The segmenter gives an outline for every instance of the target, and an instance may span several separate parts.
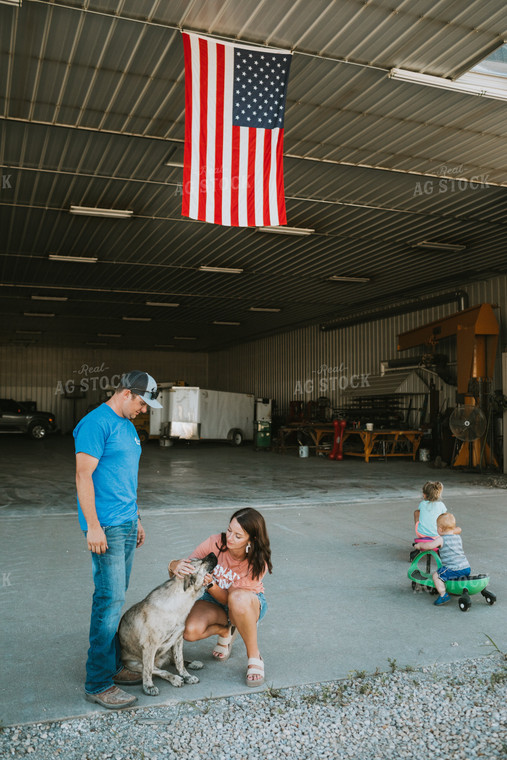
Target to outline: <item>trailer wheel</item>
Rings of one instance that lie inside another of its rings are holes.
[[[243,436],[242,432],[238,429],[234,429],[232,432],[231,437],[231,442],[232,446],[241,446],[243,441]]]

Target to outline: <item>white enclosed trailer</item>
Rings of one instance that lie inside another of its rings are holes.
[[[169,422],[170,404],[171,399],[170,392],[175,383],[162,383],[158,385],[159,391],[159,395],[157,400],[162,404],[162,409],[149,407],[149,431],[150,437],[159,437],[163,431],[165,426]]]
[[[169,393],[169,437],[190,440],[228,440],[235,445],[240,445],[243,440],[253,440],[254,406],[255,400],[252,394],[235,393],[209,390],[196,387],[185,387],[173,386]]]

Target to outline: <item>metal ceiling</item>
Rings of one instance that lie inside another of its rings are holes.
[[[0,343],[74,346],[100,344],[116,347],[208,351],[295,326],[336,318],[507,271],[506,229],[507,195],[506,103],[392,80],[387,74],[392,66],[444,77],[456,77],[501,44],[506,32],[505,0],[276,0],[65,0],[24,0],[21,8],[0,4]],[[184,79],[181,29],[294,50],[285,121],[285,178],[288,224],[317,230],[309,238],[262,234],[253,229],[217,227],[180,217],[182,169],[165,163],[182,161],[184,128]],[[70,205],[133,209],[129,221],[70,215]],[[466,245],[460,252],[425,251],[414,245],[424,239]],[[50,261],[49,253],[98,257],[95,264]],[[200,265],[244,268],[242,275],[200,273]],[[331,282],[331,275],[371,278],[367,283]],[[172,307],[146,305],[146,301],[179,304]],[[251,308],[278,308],[279,312],[252,312]]]

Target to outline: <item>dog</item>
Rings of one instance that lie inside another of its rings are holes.
[[[150,592],[146,598],[129,608],[121,618],[118,631],[122,660],[125,667],[134,672],[142,673],[143,687],[144,694],[157,697],[159,690],[153,683],[153,674],[169,681],[174,687],[181,687],[183,683],[194,684],[199,682],[198,677],[188,674],[183,657],[183,635],[186,619],[194,603],[203,591],[203,579],[207,574],[212,572],[217,563],[216,554],[210,553],[203,559],[191,559],[195,572],[182,578],[173,577]],[[164,668],[173,661],[178,675],[174,675]],[[197,662],[188,666],[196,669],[203,665]]]

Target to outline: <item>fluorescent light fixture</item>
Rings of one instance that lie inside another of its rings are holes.
[[[24,312],[23,315],[27,317],[32,317],[45,318],[43,317],[51,318],[55,317],[55,313],[40,313]]]
[[[49,253],[48,259],[54,261],[70,262],[85,263],[96,263],[99,259],[96,257],[79,256],[67,255],[55,254]]]
[[[191,340],[189,341],[197,340],[197,337],[193,336],[174,336],[173,339],[176,340]]]
[[[15,330],[16,334],[31,335],[38,335],[42,334],[42,331],[33,330],[35,331],[29,330]]]
[[[467,94],[502,100],[507,100],[507,89],[503,88],[487,86],[483,84],[473,84],[469,82],[463,82],[459,80],[452,80],[444,78],[396,68],[392,68],[389,73],[389,77],[396,80],[424,85],[451,91]]]
[[[257,227],[256,230],[258,232],[263,232],[270,233],[291,235],[298,236],[307,236],[315,233],[315,229],[309,228],[304,228],[284,226],[270,226],[266,227]]]
[[[179,306],[179,303],[157,302],[149,301],[145,302],[147,306],[158,307],[168,307],[175,308]]]
[[[239,274],[245,271],[241,268],[218,267],[214,266],[200,266],[198,271],[209,272],[219,273],[234,274]]]
[[[258,307],[251,307],[250,306],[249,311],[258,312],[270,312],[277,313],[281,311],[281,309],[279,308]]]
[[[182,168],[184,166],[183,157],[184,157],[183,153],[184,149],[182,144],[173,144],[171,147],[164,163],[165,166],[176,167]]]
[[[22,0],[0,0],[0,4],[3,4],[13,6],[21,7],[22,3]]]
[[[417,247],[427,249],[432,249],[444,251],[457,252],[466,249],[466,245],[462,244],[458,244],[446,243],[435,241],[428,241],[424,240],[426,241],[421,241],[414,244],[414,247]]]
[[[145,317],[138,317],[122,316],[122,320],[126,321],[130,321],[147,322],[151,321],[151,318]]]
[[[211,323],[215,325],[234,326],[239,326],[241,323],[237,321],[222,321],[216,320]]]
[[[47,301],[66,302],[68,299],[68,297],[51,296],[47,296],[31,295],[31,299],[33,300],[40,301]]]
[[[102,333],[98,333],[97,336],[100,337],[107,337],[116,338],[120,338],[123,336],[120,334],[116,334]]]
[[[334,275],[328,278],[332,281],[349,282],[366,283],[371,281],[371,278],[363,277],[343,276]]]
[[[71,205],[69,210],[71,214],[90,216],[114,218],[131,218],[133,214],[133,210],[108,209],[93,207],[75,206]]]

